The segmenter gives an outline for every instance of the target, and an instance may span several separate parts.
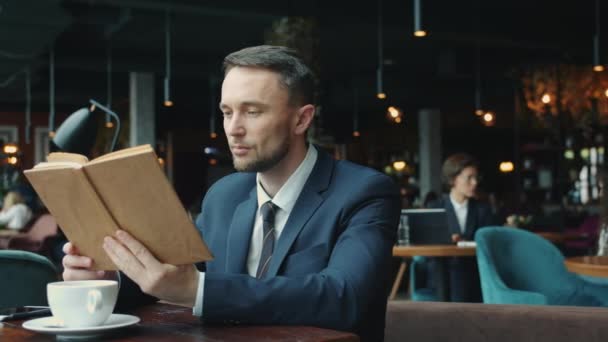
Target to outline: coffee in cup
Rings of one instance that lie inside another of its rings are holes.
[[[55,282],[47,284],[47,297],[50,308],[53,315],[58,320],[58,324],[68,328],[89,327],[102,325],[109,317],[112,313],[118,296],[118,282],[111,280],[84,280],[82,281],[69,281]]]

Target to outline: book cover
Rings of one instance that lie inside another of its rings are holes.
[[[102,248],[103,238],[114,233],[118,228],[127,231],[143,244],[162,262],[178,265],[210,260],[212,256],[210,252],[166,177],[151,146],[144,145],[114,152],[89,161],[83,156],[66,153],[53,153],[49,155],[48,162],[38,164],[32,169],[24,171],[26,176],[69,240],[75,244],[83,255],[93,258],[95,262],[93,268],[99,270],[116,270],[115,266]]]

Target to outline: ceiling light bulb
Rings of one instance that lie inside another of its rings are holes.
[[[514,169],[514,164],[510,161],[504,161],[506,162],[501,162],[499,166],[499,170],[504,173],[512,172]]]
[[[393,168],[397,171],[401,171],[405,169],[406,165],[407,165],[405,161],[396,161],[394,162],[393,163]]]
[[[541,99],[541,101],[545,104],[549,104],[551,101],[551,96],[548,94],[544,94]]]
[[[399,111],[396,107],[390,106],[388,109],[389,115],[393,118],[398,118],[399,116]]]
[[[13,154],[18,152],[18,148],[16,145],[12,144],[6,144],[3,149],[3,150],[5,154]]]

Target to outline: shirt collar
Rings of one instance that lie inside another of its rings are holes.
[[[292,174],[279,190],[273,198],[268,195],[261,185],[258,173],[256,176],[258,208],[266,202],[271,200],[279,208],[289,213],[293,208],[298,197],[306,182],[309,177],[316,162],[318,153],[315,147],[311,144],[309,144],[307,153],[304,159],[298,167]]]
[[[461,203],[459,203],[454,200],[450,194],[449,196],[450,200],[452,204],[455,209],[460,210],[467,208],[468,208],[468,199]]]

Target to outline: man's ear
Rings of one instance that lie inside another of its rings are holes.
[[[296,114],[297,121],[295,126],[294,133],[298,135],[304,134],[311,124],[315,114],[315,106],[311,104],[306,105],[299,108]]]

